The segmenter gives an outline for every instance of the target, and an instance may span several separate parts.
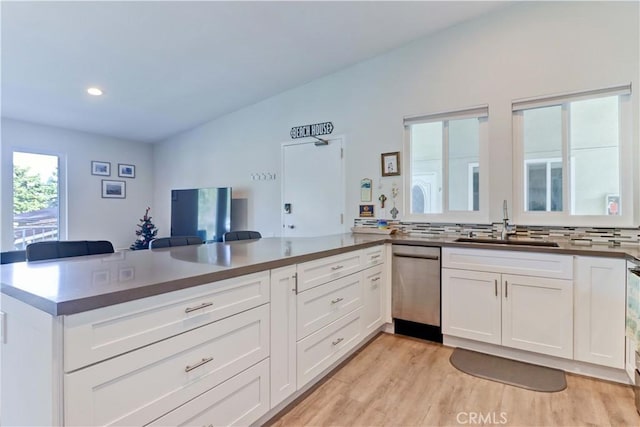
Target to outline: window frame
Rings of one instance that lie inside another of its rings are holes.
[[[512,115],[514,148],[513,157],[513,170],[514,222],[521,225],[631,227],[637,223],[635,201],[633,196],[637,183],[633,173],[635,163],[633,155],[631,84],[581,92],[512,101]],[[572,102],[611,96],[618,96],[618,127],[619,185],[622,210],[622,215],[616,216],[604,215],[584,215],[572,214],[575,210],[575,181],[574,160],[570,155],[570,106]],[[563,211],[529,211],[525,210],[526,192],[525,188],[526,172],[526,162],[524,154],[524,110],[547,107],[560,106],[562,125],[561,131],[563,179]]]
[[[489,153],[488,131],[489,109],[487,104],[462,109],[415,116],[404,117],[404,144],[403,163],[405,167],[405,172],[403,177],[404,201],[404,221],[451,223],[458,222],[468,222],[485,223],[489,222],[489,169],[488,165]],[[412,180],[413,174],[411,158],[412,159],[411,125],[446,121],[478,118],[478,155],[479,181],[479,211],[467,211],[449,210],[449,170],[448,125],[443,123],[442,158],[442,189],[440,199],[442,213],[411,213]]]

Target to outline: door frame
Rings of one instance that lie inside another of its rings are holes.
[[[324,135],[320,137],[329,141],[341,139],[341,150],[341,163],[340,168],[342,177],[341,182],[341,188],[342,194],[340,198],[340,207],[342,218],[342,232],[345,233],[346,217],[346,212],[345,214],[347,192],[346,189],[346,154],[345,149],[347,137],[343,134],[337,134],[335,135]],[[284,151],[287,146],[292,146],[318,142],[318,140],[312,137],[298,138],[300,139],[291,140],[281,143],[280,165],[281,187],[281,197],[280,210],[281,216],[280,236],[284,236],[284,226],[285,222],[284,203],[285,178],[284,163]]]

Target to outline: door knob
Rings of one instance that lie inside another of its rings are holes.
[[[296,227],[292,224],[291,224],[287,226],[289,227],[287,228],[293,229]]]

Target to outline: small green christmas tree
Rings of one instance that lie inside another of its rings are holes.
[[[141,223],[136,226],[140,228],[135,232],[138,237],[135,241],[130,247],[131,250],[135,250],[148,249],[150,241],[156,237],[158,230],[155,226],[151,221],[152,217],[148,215],[150,208],[149,206],[145,212],[144,218],[140,219]]]

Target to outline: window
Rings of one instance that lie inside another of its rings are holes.
[[[554,159],[546,159],[526,160],[525,189],[525,206],[527,211],[562,211],[562,162],[560,158]]]
[[[570,95],[519,101],[513,102],[515,137],[519,158],[516,170],[517,177],[518,215],[517,221],[543,224],[608,225],[631,225],[633,218],[631,199],[631,170],[630,141],[628,128],[630,124],[629,110],[630,86],[617,87]],[[616,200],[615,209],[609,207],[612,197]]]
[[[14,249],[19,250],[24,249],[29,243],[48,240],[59,240],[60,230],[59,156],[18,151],[14,151],[13,156],[13,235]]]
[[[409,178],[406,183],[406,194],[410,194],[407,210],[409,219],[448,222],[459,220],[486,220],[485,183],[486,173],[481,173],[486,157],[488,107],[482,106],[464,110],[405,118],[404,122],[406,135],[405,165],[408,165]]]

